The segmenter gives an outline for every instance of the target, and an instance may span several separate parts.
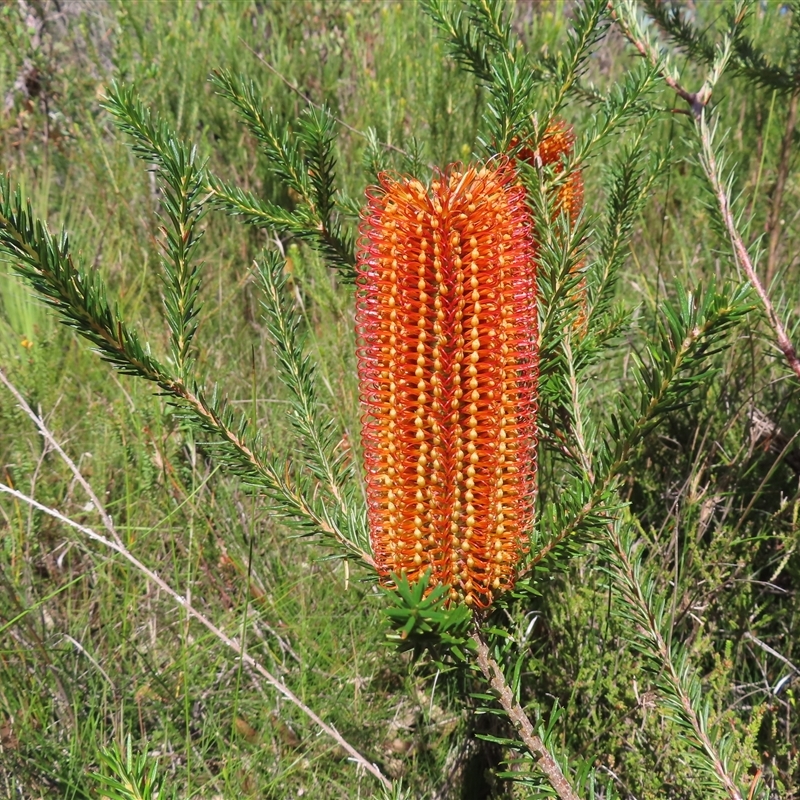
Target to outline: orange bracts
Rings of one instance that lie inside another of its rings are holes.
[[[554,120],[546,130],[537,150],[533,149],[524,142],[517,152],[517,159],[535,166],[538,161],[543,166],[553,165],[556,175],[561,175],[565,171],[561,156],[572,157],[575,138],[572,126],[560,120]],[[556,216],[563,210],[567,215],[570,225],[574,225],[583,206],[584,186],[582,172],[574,168],[567,176],[558,190],[554,212]],[[580,332],[585,327],[587,308],[587,301],[585,280],[582,276],[572,296],[578,307],[573,329]],[[573,274],[581,271],[584,263],[579,261],[571,270]],[[518,138],[511,141],[512,148],[519,144]]]
[[[359,240],[356,325],[359,338],[358,354],[370,537],[381,578],[403,574],[413,583],[430,570],[430,585],[449,584],[451,600],[486,608],[498,592],[513,585],[519,559],[526,548],[534,511],[538,356],[535,271],[530,218],[514,169],[504,164],[490,168],[451,166],[426,189],[418,180],[382,177],[380,186],[369,192]]]
[[[542,166],[554,165],[556,174],[563,173],[562,155],[568,158],[572,155],[575,138],[572,127],[561,120],[555,120],[548,127],[538,149],[538,156]],[[576,169],[571,172],[559,190],[556,212],[565,210],[571,222],[575,222],[583,206],[584,183],[581,172]],[[516,156],[520,160],[535,166],[537,152],[524,143]],[[516,146],[519,140],[512,140],[512,146]]]

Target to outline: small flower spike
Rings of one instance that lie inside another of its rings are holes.
[[[514,583],[517,564],[526,547],[534,512],[538,357],[535,271],[530,220],[522,188],[509,164],[489,168],[451,166],[427,188],[417,180],[381,177],[381,185],[368,193],[359,242],[356,323],[370,537],[381,578],[403,574],[413,583],[430,570],[430,586],[449,585],[451,600],[482,608]]]
[[[533,165],[539,163],[544,167],[552,165],[557,176],[564,172],[562,157],[570,158],[573,153],[575,138],[572,126],[560,120],[554,120],[546,130],[537,150],[533,149],[524,142],[517,152],[517,160]],[[566,177],[558,190],[555,208],[556,217],[563,210],[567,215],[570,225],[574,226],[583,207],[584,191],[584,183],[581,171],[574,168]],[[575,331],[583,331],[586,321],[587,301],[585,279],[581,277],[573,297],[578,307],[574,325]],[[572,273],[580,272],[585,264],[581,261],[574,265]],[[515,148],[519,143],[519,139],[513,139],[511,145]]]
[[[561,160],[562,154],[568,158],[572,156],[575,138],[573,128],[562,121],[556,120],[548,128],[540,145],[539,151],[543,166],[556,165],[556,173],[560,175],[563,171]],[[582,173],[577,169],[572,171],[559,191],[559,210],[564,209],[567,213],[571,223],[575,222],[583,206],[584,187]]]
[[[538,154],[542,166],[554,165],[557,175],[563,172],[562,156],[569,158],[573,152],[575,138],[572,126],[560,120],[555,120],[548,127],[539,145]],[[557,212],[565,209],[571,222],[575,222],[583,206],[584,188],[582,173],[576,169],[571,172],[559,190]],[[537,152],[524,143],[518,152],[517,158],[535,166]],[[514,147],[519,143],[516,139],[511,142]]]

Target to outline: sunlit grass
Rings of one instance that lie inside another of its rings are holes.
[[[373,126],[389,169],[405,170],[418,143],[422,164],[467,160],[476,148],[484,91],[452,63],[423,10],[412,3],[308,3],[96,3],[59,15],[45,3],[44,45],[36,49],[15,5],[0,8],[0,103],[0,158],[42,216],[69,229],[81,258],[107,275],[122,307],[164,351],[155,184],[99,106],[111,78],[132,84],[224,178],[275,201],[294,202],[268,173],[254,140],[207,80],[211,68],[223,68],[251,75],[264,102],[291,124],[308,99],[327,104],[345,125],[337,146],[343,188],[357,199],[370,178],[365,134]],[[381,603],[367,575],[292,537],[238,481],[217,471],[178,415],[137,382],[115,375],[28,293],[3,264],[0,279],[0,364],[90,480],[130,549],[219,624],[242,635],[249,650],[391,777],[401,777],[417,796],[505,797],[517,791],[489,774],[501,762],[499,748],[474,744],[474,730],[501,736],[496,722],[469,714],[452,698],[466,689],[429,663],[414,666],[384,644]],[[102,749],[131,735],[135,751],[150,754],[176,797],[371,797],[374,787],[291,706],[281,701],[147,581],[37,512],[3,498],[0,502],[0,797],[98,797],[90,773],[99,769]],[[751,338],[743,334],[698,404],[678,414],[634,455],[624,494],[649,524],[640,533],[673,593],[675,627],[691,644],[721,718],[769,755],[791,798],[798,792],[796,688],[773,692],[784,666],[740,634],[753,630],[798,665],[798,470],[780,449],[749,439],[752,408],[772,417],[790,440],[798,426],[797,396],[754,318]],[[606,769],[620,772],[645,797],[679,796],[690,780],[673,727],[651,711],[639,663],[630,657],[609,609],[608,579],[588,551],[567,573],[554,577],[518,632],[530,646],[526,666],[538,704],[559,701],[575,724],[561,734],[572,751],[608,753]],[[285,416],[286,391],[275,376],[252,263],[266,238],[215,214],[204,221],[204,314],[197,341],[200,361],[279,451],[291,448]],[[650,142],[672,154],[638,223],[618,294],[635,324],[647,329],[674,278],[724,280],[732,269],[696,165],[686,161],[687,121],[666,111],[654,125]],[[359,455],[352,296],[306,246],[292,242],[286,247],[288,280],[319,364],[320,396],[345,422],[341,450]],[[770,95],[748,93],[732,78],[720,92],[720,113],[726,122],[750,238],[763,230],[785,118]],[[0,393],[0,449],[4,479],[87,526],[99,524],[80,489],[7,394]],[[554,51],[569,31],[569,3],[555,2],[517,16],[532,48]],[[797,186],[793,178],[787,191],[782,264],[774,293],[796,312]],[[586,165],[586,215],[598,215],[605,170],[621,140]],[[611,36],[590,66],[590,78],[607,85],[622,70],[622,43]],[[14,85],[32,66],[43,76],[42,88],[25,97]],[[565,113],[579,133],[593,109],[576,101]],[[610,381],[597,390],[597,407],[616,410]],[[601,365],[610,375],[625,375],[628,362]],[[773,8],[760,21],[765,32],[775,21]],[[447,785],[465,787],[463,794],[444,794]]]

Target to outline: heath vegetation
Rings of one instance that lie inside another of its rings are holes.
[[[797,115],[800,86],[800,3],[742,0],[687,4],[668,0],[408,0],[151,3],[17,0],[0,5],[0,714],[0,798],[532,798],[800,798],[800,408]]]

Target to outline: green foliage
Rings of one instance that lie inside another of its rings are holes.
[[[101,755],[101,760],[109,774],[98,773],[94,776],[102,788],[103,794],[110,800],[158,800],[166,796],[161,789],[161,783],[158,776],[158,763],[151,761],[144,755],[133,756],[131,737],[126,737],[124,754],[118,746],[107,750]]]
[[[136,374],[166,389],[170,381],[164,369],[143,347],[137,334],[120,319],[119,310],[108,304],[101,277],[75,264],[70,252],[70,243],[66,234],[54,239],[43,222],[35,217],[30,204],[24,202],[19,187],[13,189],[7,177],[0,175],[0,240],[4,252],[13,259],[12,264],[42,298],[59,312],[70,326],[74,327],[94,345],[102,357],[125,374]]]
[[[213,76],[214,83],[223,95],[235,104],[248,127],[261,145],[275,176],[300,198],[297,209],[280,225],[281,211],[271,215],[264,209],[265,216],[257,217],[249,200],[213,177],[209,182],[209,188],[215,195],[218,207],[234,215],[245,214],[249,222],[254,223],[259,219],[279,232],[293,233],[309,242],[324,255],[332,266],[339,270],[345,279],[353,280],[355,259],[352,235],[345,231],[335,207],[335,187],[334,122],[327,108],[307,107],[298,122],[297,130],[293,131],[281,125],[275,116],[264,109],[252,83],[224,72],[216,72]]]
[[[496,0],[407,4],[305,1],[291,4],[104,4],[50,14],[47,3],[0,8],[0,152],[10,176],[0,178],[0,256],[67,327],[59,327],[9,279],[0,284],[0,366],[47,417],[105,502],[124,543],[388,775],[391,789],[364,776],[309,721],[155,592],[152,584],[42,514],[3,494],[0,510],[0,795],[75,797],[352,797],[553,797],[555,790],[476,661],[478,636],[546,753],[578,797],[796,797],[800,783],[796,752],[800,553],[797,430],[800,396],[739,267],[719,204],[720,188],[752,259],[768,249],[767,288],[795,339],[798,186],[792,177],[800,45],[800,5],[738,2],[686,6],[643,0],[513,5]],[[556,118],[575,126],[575,151],[556,166],[518,165],[535,224],[540,304],[540,437],[538,515],[518,584],[483,615],[447,603],[446,588],[396,579],[393,589],[376,587],[360,476],[352,310],[358,218],[364,188],[386,169],[428,178],[435,169],[472,153],[513,158],[514,139],[535,150]],[[5,393],[0,401],[4,485],[29,492],[84,525],[99,525],[69,473]],[[559,210],[559,192],[578,169],[586,181],[585,208],[576,221]],[[113,381],[70,336],[75,330],[114,370]]]
[[[386,593],[390,603],[385,612],[393,630],[388,636],[401,650],[412,649],[417,659],[425,650],[431,650],[435,657],[440,659],[450,655],[462,662],[466,660],[465,650],[469,648],[468,633],[473,614],[467,605],[449,605],[449,587],[441,584],[429,590],[429,572],[414,584],[410,584],[405,576],[392,578],[392,587]]]
[[[322,417],[316,389],[316,368],[303,348],[300,319],[295,308],[287,301],[285,263],[275,252],[266,252],[258,266],[263,288],[263,304],[266,326],[276,350],[279,373],[291,393],[290,418],[302,450],[302,461],[325,494],[321,506],[331,529],[356,552],[367,553],[369,549],[365,504],[356,484],[353,466],[348,453],[336,448],[343,435],[334,417]]]
[[[171,226],[162,226],[164,255],[162,263],[166,292],[164,301],[167,321],[171,332],[172,357],[182,379],[192,373],[189,351],[197,328],[198,302],[200,287],[200,269],[193,259],[201,234],[196,230],[202,211],[200,196],[203,188],[203,169],[197,162],[196,152],[180,145],[163,122],[153,120],[150,113],[135,96],[131,88],[126,89],[113,85],[105,107],[115,117],[121,131],[131,136],[134,142],[132,150],[140,158],[155,167],[162,189],[161,204]]]
[[[643,655],[654,676],[667,715],[683,733],[686,742],[689,746],[697,782],[706,796],[729,796],[743,789],[741,767],[737,762],[734,744],[719,723],[711,721],[712,710],[704,695],[702,682],[693,669],[687,653],[679,643],[673,643],[668,613],[668,599],[659,595],[656,581],[642,569],[641,557],[636,551],[634,531],[616,524],[611,530],[612,562],[615,567],[614,586],[624,599],[620,607],[622,617],[629,623],[634,645]]]
[[[788,12],[788,32],[777,40],[783,45],[783,50],[775,60],[747,34],[746,30],[755,15],[753,4],[744,2],[722,9],[722,23],[719,27],[733,31],[733,57],[731,67],[733,72],[762,87],[784,93],[790,93],[797,90],[800,78],[800,7],[796,2],[783,5],[782,13]],[[717,45],[708,27],[699,27],[689,21],[678,6],[671,7],[653,0],[646,0],[642,3],[646,11],[677,46],[698,63],[711,67],[717,58]]]
[[[142,344],[139,335],[119,318],[119,312],[106,300],[107,290],[97,273],[89,273],[76,264],[69,250],[69,239],[64,233],[56,243],[42,222],[33,219],[30,207],[23,204],[19,191],[12,193],[8,181],[0,177],[0,240],[8,253],[15,257],[14,265],[37,292],[86,338],[96,346],[101,356],[124,374],[135,375],[152,382],[175,401],[179,408],[203,435],[221,463],[254,486],[271,493],[277,503],[276,511],[293,520],[302,532],[335,537],[347,543],[359,557],[365,557],[355,540],[357,533],[348,534],[340,531],[328,517],[326,507],[302,471],[290,475],[290,467],[270,455],[260,434],[254,431],[251,420],[233,410],[225,398],[220,396],[215,386],[207,393],[192,376],[188,382],[171,375],[167,368],[152,356],[149,347]],[[175,263],[165,260],[165,266],[170,272]],[[173,167],[185,162],[175,160]]]

